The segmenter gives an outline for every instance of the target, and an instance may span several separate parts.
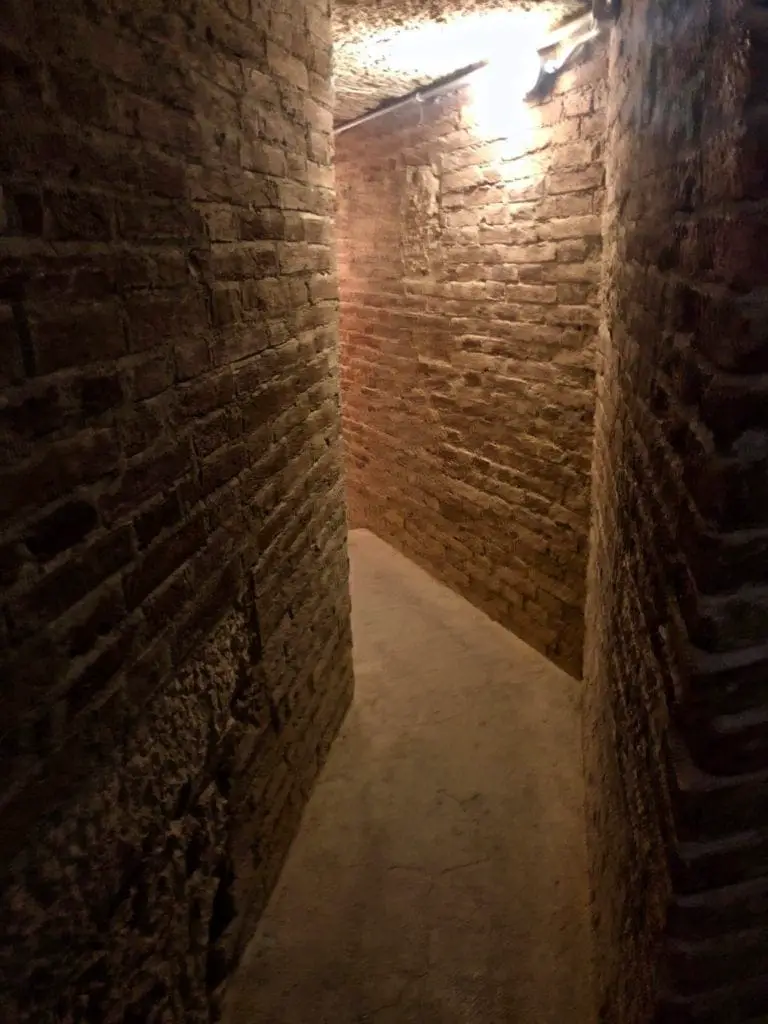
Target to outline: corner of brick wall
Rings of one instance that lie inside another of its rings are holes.
[[[341,303],[342,395],[348,502],[352,523],[370,528],[576,676],[581,674],[600,265],[603,155],[605,52],[596,47],[560,79],[553,94],[538,103],[516,105],[500,91],[487,98],[493,106],[508,108],[513,120],[497,130],[485,120],[483,75],[440,99],[411,105],[342,134],[337,141],[338,230]]]
[[[606,151],[605,286],[594,456],[594,511],[587,608],[585,742],[598,992],[605,1024],[643,1024],[652,1018],[668,1024],[740,1024],[768,1012],[768,738],[766,692],[768,621],[768,431],[766,258],[768,13],[762,4],[626,1],[612,39]]]
[[[210,0],[194,5],[81,2],[48,5],[9,0],[0,11],[0,662],[0,1018],[9,1021],[204,1021],[272,885],[312,783],[350,699],[352,676],[337,378],[337,292],[330,247],[333,206],[329,12],[326,0]]]

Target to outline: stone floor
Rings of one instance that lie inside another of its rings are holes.
[[[350,537],[357,697],[311,801],[280,882],[232,986],[226,1022],[236,1024],[591,1024],[582,781],[576,682],[367,531],[354,531]]]

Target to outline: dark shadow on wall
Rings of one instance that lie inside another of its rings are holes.
[[[345,523],[339,445],[335,282],[331,274],[330,72],[326,6],[311,0],[285,7],[289,36],[265,39],[266,5],[249,14],[214,2],[176,8],[88,3],[44,8],[10,0],[1,13],[0,82],[4,145],[0,160],[0,638],[2,645],[0,816],[0,1017],[15,1021],[204,1021],[270,891],[316,775],[350,700],[352,682]]]
[[[766,197],[765,73],[768,35],[763,4],[635,3],[626,2],[611,44],[604,251],[607,274],[599,377],[587,625],[585,702],[589,829],[601,1021],[742,1023],[768,1012],[766,885],[766,770],[765,688],[767,620],[763,595],[766,578],[766,345],[764,201]]]

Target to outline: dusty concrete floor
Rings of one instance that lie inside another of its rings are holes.
[[[576,682],[369,533],[355,530],[350,536],[357,698],[311,801],[280,882],[232,986],[227,1021],[236,1024],[591,1024],[582,783]]]

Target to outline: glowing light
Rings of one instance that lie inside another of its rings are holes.
[[[543,37],[550,21],[543,12],[497,10],[453,17],[442,22],[424,21],[407,23],[399,29],[389,29],[366,39],[364,43],[341,45],[353,56],[358,56],[363,64],[397,75],[406,75],[426,81],[436,79],[483,60],[502,61],[509,65],[518,63],[525,51],[535,51],[537,40]],[[358,48],[359,55],[350,52]]]
[[[377,74],[410,79],[414,85],[429,83],[476,63],[487,62],[488,66],[475,73],[470,80],[472,107],[463,113],[478,134],[488,139],[504,139],[513,144],[529,126],[531,120],[523,99],[537,82],[541,63],[537,50],[551,24],[543,11],[497,10],[453,17],[442,22],[418,21],[367,38],[364,43],[342,44],[352,58],[366,66],[375,68]],[[353,49],[361,49],[359,54],[352,54]]]
[[[487,138],[506,139],[514,145],[530,125],[530,113],[524,99],[537,82],[541,64],[535,48],[510,53],[506,59],[493,59],[489,65],[475,74],[472,79],[472,118],[477,129]]]

